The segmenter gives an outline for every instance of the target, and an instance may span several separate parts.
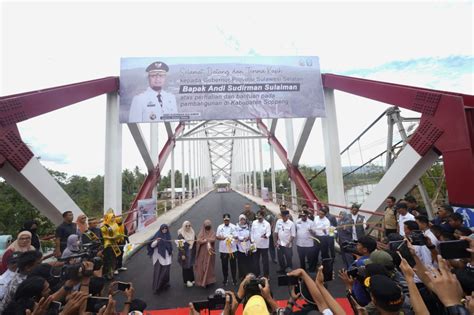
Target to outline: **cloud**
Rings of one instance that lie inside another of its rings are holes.
[[[43,162],[52,163],[56,165],[66,165],[70,163],[68,156],[65,154],[52,151],[50,147],[46,144],[42,143],[35,137],[28,137],[24,140],[27,145],[37,158],[38,158]]]
[[[461,92],[472,93],[472,75],[474,72],[474,57],[463,55],[453,55],[446,57],[428,57],[405,60],[396,60],[377,66],[369,68],[362,68],[339,71],[339,74],[344,75],[405,84],[413,84],[435,89],[443,89],[456,90]],[[329,68],[326,72],[332,72]]]

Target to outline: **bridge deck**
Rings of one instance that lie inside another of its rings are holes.
[[[151,260],[146,254],[146,250],[142,249],[131,258],[127,264],[128,271],[121,273],[115,280],[133,282],[136,292],[136,297],[145,300],[148,305],[148,310],[168,309],[187,306],[188,302],[203,300],[216,289],[222,287],[223,278],[219,256],[216,257],[216,270],[217,284],[207,289],[199,287],[188,288],[183,285],[180,265],[176,261],[175,250],[174,246],[173,261],[171,272],[170,289],[157,295],[153,295],[151,287],[153,269]],[[257,205],[235,192],[220,193],[211,192],[192,207],[189,211],[170,226],[172,238],[177,238],[177,231],[181,226],[183,221],[187,220],[191,222],[197,234],[205,218],[212,219],[214,230],[222,221],[222,214],[231,213],[231,222],[235,223],[246,202],[251,203],[254,211],[258,210]],[[279,265],[270,262],[270,284],[275,298],[279,300],[287,299],[289,295],[286,287],[277,287],[277,271]],[[344,287],[339,278],[329,284],[329,289],[335,297],[344,297]],[[299,265],[295,247],[293,258],[293,263],[295,267]],[[342,263],[339,256],[336,260],[335,271],[342,267]],[[230,284],[224,288],[238,290]],[[124,301],[118,297],[119,305]]]

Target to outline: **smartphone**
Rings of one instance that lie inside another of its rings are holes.
[[[299,282],[299,278],[294,276],[280,275],[282,276],[278,276],[278,286],[284,286],[297,285]]]
[[[409,237],[413,246],[414,245],[422,246],[426,245],[425,237],[423,231],[419,230],[414,230],[416,231],[412,231]]]
[[[401,240],[397,241],[391,241],[388,243],[389,247],[389,250],[393,252],[396,252],[398,248],[404,241],[405,240]]]
[[[87,312],[98,313],[99,311],[104,305],[107,306],[108,302],[108,298],[104,297],[95,297],[91,296],[87,298],[86,310],[85,311]]]
[[[130,288],[130,283],[126,282],[117,282],[117,290],[121,291],[125,291],[125,290]]]
[[[199,311],[204,310],[208,308],[208,301],[206,300],[202,300],[204,301],[198,301],[192,302],[194,307],[196,311],[201,312]]]
[[[413,268],[416,264],[415,260],[411,254],[407,245],[406,241],[405,240],[398,246],[397,250],[404,259],[407,260],[408,264]]]
[[[440,255],[445,259],[471,258],[471,253],[466,250],[469,248],[469,242],[465,240],[455,240],[451,241],[444,241],[439,243]]]
[[[334,274],[333,273],[333,259],[331,258],[326,258],[322,260],[324,282],[332,281],[333,279]]]
[[[62,306],[61,302],[56,301],[52,301],[49,306],[48,310],[48,314],[59,314],[60,311]]]

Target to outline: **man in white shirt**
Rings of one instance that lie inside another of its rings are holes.
[[[314,265],[317,266],[319,259],[319,253],[321,252],[322,259],[329,258],[329,240],[328,238],[330,226],[330,222],[326,215],[328,211],[328,207],[323,207],[318,210],[317,216],[315,216],[313,228],[315,234],[318,241],[315,242],[316,246],[315,247],[315,259]]]
[[[148,81],[149,87],[143,92],[133,97],[129,113],[129,123],[150,122],[154,122],[172,119],[176,120],[172,115],[177,113],[176,97],[171,93],[163,90],[169,68],[164,62],[157,61],[152,63],[145,69],[148,74]]]
[[[282,218],[277,220],[274,231],[276,248],[278,249],[278,258],[280,269],[276,273],[285,274],[293,269],[292,260],[292,251],[293,239],[295,238],[296,234],[295,224],[289,219],[289,210],[281,211]]]
[[[254,258],[254,272],[257,276],[261,276],[260,269],[260,259],[262,260],[263,270],[263,276],[268,277],[269,275],[269,260],[268,253],[271,234],[271,230],[270,223],[264,219],[265,212],[261,210],[257,212],[257,219],[252,223],[251,230],[251,240],[255,245],[257,251],[253,254]]]
[[[20,252],[15,252],[8,258],[7,265],[8,269],[0,276],[0,302],[4,297],[8,286],[16,273],[17,269],[17,263]]]
[[[432,270],[430,269],[434,268],[432,256],[430,251],[426,245],[411,245],[414,247],[416,254],[427,269],[428,270]],[[408,238],[412,232],[420,229],[418,224],[413,220],[407,220],[409,221],[404,221],[404,233]],[[417,283],[422,283],[422,282],[415,274],[414,281]]]
[[[415,221],[415,217],[411,214],[408,211],[407,205],[404,203],[399,202],[396,207],[397,211],[399,215],[398,220],[398,231],[401,236],[405,236],[404,222],[409,221]]]
[[[423,231],[423,234],[430,239],[432,245],[438,247],[439,241],[430,229],[429,224],[429,219],[427,216],[421,215],[415,217],[416,221],[421,231]]]
[[[305,211],[301,211],[299,217],[296,221],[296,240],[297,250],[300,262],[300,267],[307,271],[311,271],[314,263],[314,255],[315,251],[314,247],[313,234],[314,234],[313,229],[314,222],[308,218],[309,214],[307,210]],[[309,269],[306,268],[306,258],[308,261]]]
[[[228,284],[228,266],[230,261],[232,279],[235,286],[237,284],[236,269],[236,244],[235,240],[236,234],[236,226],[230,222],[230,214],[227,213],[223,215],[223,219],[224,223],[218,226],[216,234],[216,239],[219,240],[219,249],[221,261],[222,268],[224,279],[223,284],[226,285]]]
[[[360,238],[365,235],[366,223],[366,217],[360,214],[359,215],[359,210],[360,206],[357,204],[353,204],[351,207],[352,230],[352,238],[355,242]]]

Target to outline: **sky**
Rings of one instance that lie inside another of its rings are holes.
[[[399,2],[376,1],[316,2],[228,2],[180,2],[81,2],[3,1],[1,5],[1,57],[0,92],[2,96],[105,77],[120,75],[120,57],[166,56],[181,57],[204,56],[320,56],[321,73],[331,73],[442,90],[473,94],[473,6],[471,1]],[[105,95],[28,120],[19,124],[21,136],[45,166],[62,172],[90,177],[103,174],[105,159]],[[387,105],[342,93],[335,92],[341,149],[387,108]],[[384,118],[349,156],[343,157],[343,165],[357,165],[385,147],[386,123]],[[313,166],[325,164],[320,119],[317,119],[302,157],[300,164]],[[122,167],[132,169],[137,165],[145,172],[145,166],[126,126],[124,124]],[[277,127],[277,136],[285,144],[284,124],[282,120]],[[303,119],[294,119],[294,136],[298,137]],[[165,141],[165,127],[160,124],[160,148]],[[264,145],[264,166],[269,167],[268,146]],[[177,145],[176,165],[181,166],[180,154],[181,145]],[[149,126],[142,123],[143,134],[148,138]],[[402,111],[402,116],[415,117],[416,113]],[[277,161],[276,168],[282,168],[282,164]]]

